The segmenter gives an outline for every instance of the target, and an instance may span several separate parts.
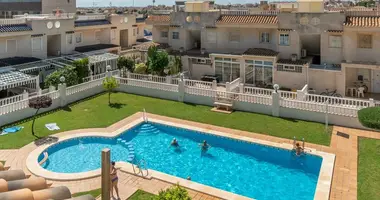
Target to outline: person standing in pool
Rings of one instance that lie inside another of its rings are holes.
[[[172,143],[171,141],[171,146],[178,147],[179,147],[178,140],[177,142],[176,138],[173,138]]]
[[[297,157],[298,156],[299,156],[303,153],[304,149],[301,147],[299,143],[296,143],[295,148]]]
[[[206,140],[205,140],[200,144],[202,151],[202,152],[206,152],[211,146],[208,144]]]
[[[117,199],[120,199],[118,189],[118,183],[117,168],[115,168],[115,162],[111,162],[111,175],[110,173],[111,177],[111,193],[112,197],[114,197],[113,193],[113,189],[115,189],[117,195]]]

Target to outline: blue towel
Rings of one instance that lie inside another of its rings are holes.
[[[19,131],[24,127],[17,126],[12,127],[3,129],[2,134],[1,132],[0,137],[1,135],[5,135],[10,133],[14,133]]]

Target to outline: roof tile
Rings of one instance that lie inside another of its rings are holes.
[[[279,53],[270,49],[258,48],[249,48],[248,50],[243,53],[243,55],[247,55],[262,56],[268,56],[272,57],[273,56],[277,56]]]
[[[171,20],[170,15],[152,15],[148,16],[148,17],[145,22],[148,23],[169,23]]]
[[[355,16],[357,17],[348,16],[347,18],[346,16],[346,20],[344,24],[344,25],[348,27],[380,27],[380,16]]]
[[[10,24],[8,25],[0,25],[0,33],[9,32],[15,32],[28,31],[32,31],[32,28],[26,24]]]
[[[277,24],[278,22],[277,16],[275,15],[223,15],[219,17],[219,18],[216,22],[216,24],[228,24],[232,23],[243,24]]]

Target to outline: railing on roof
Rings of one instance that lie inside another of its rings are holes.
[[[77,20],[97,20],[106,19],[106,16],[104,15],[77,15]]]
[[[19,24],[24,24],[26,23],[26,19],[22,18],[18,19],[0,19],[0,25],[4,25]]]
[[[74,13],[60,13],[58,14],[32,14],[16,15],[12,16],[16,19],[34,19],[36,20],[41,19],[41,20],[48,19],[74,19],[76,14]]]
[[[169,14],[173,12],[173,10],[153,10],[152,9],[151,14],[158,14],[156,15],[163,14]]]
[[[280,11],[278,10],[223,10],[225,11],[221,11],[221,15],[276,15],[280,13]]]
[[[348,10],[344,11],[347,16],[380,16],[380,10],[374,10],[370,11],[366,10],[360,11],[362,10]]]

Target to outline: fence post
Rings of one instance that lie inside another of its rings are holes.
[[[369,101],[369,106],[371,107],[375,107],[375,100],[372,98],[370,98]]]
[[[184,101],[185,91],[185,87],[184,80],[180,79],[178,82],[178,100],[179,102],[183,102]]]
[[[126,78],[130,78],[130,72],[128,70],[126,73]]]
[[[213,80],[212,84],[212,88],[213,90],[217,90],[217,84],[216,80]]]
[[[231,92],[230,89],[231,91],[230,85],[231,87],[230,82],[226,82],[226,92]]]
[[[28,99],[29,95],[27,91],[25,89],[22,94],[22,100]]]
[[[167,84],[171,84],[172,82],[172,77],[170,76],[166,76],[166,82]]]
[[[110,70],[112,70],[110,65],[107,65],[106,67],[107,73],[106,71],[107,74],[105,75],[109,78],[112,77],[112,71]]]
[[[239,85],[239,93],[244,93],[244,85],[245,84],[241,83]]]
[[[278,92],[276,91],[275,90],[272,94],[272,116],[279,117],[280,109],[280,96]]]
[[[60,105],[62,107],[66,106],[66,84],[64,83],[60,83],[58,86],[59,93]]]
[[[305,99],[305,93],[301,90],[297,90],[297,100],[302,101],[306,100]]]
[[[106,200],[110,200],[110,187],[111,182],[110,177],[110,162],[111,154],[110,149],[106,148],[107,149],[103,149],[101,153],[101,186],[102,190],[101,195],[101,199]]]

